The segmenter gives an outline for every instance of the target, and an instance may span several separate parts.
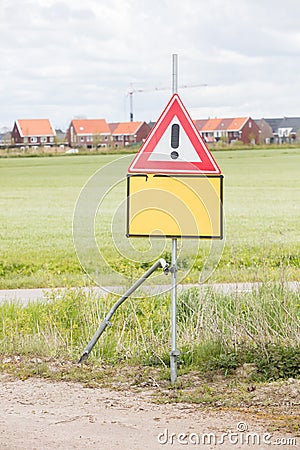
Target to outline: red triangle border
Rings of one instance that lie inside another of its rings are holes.
[[[177,92],[171,98],[163,112],[129,167],[128,170],[129,173],[146,173],[191,174],[221,174],[221,171],[206,145],[189,114],[182,102]],[[176,114],[185,132],[189,138],[191,143],[200,157],[201,162],[176,161],[172,160],[168,161],[161,161],[149,160],[150,155],[154,150],[166,130]]]

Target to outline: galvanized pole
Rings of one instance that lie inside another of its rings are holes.
[[[180,353],[177,349],[176,341],[177,327],[176,321],[177,309],[177,239],[173,237],[172,242],[172,265],[171,269],[172,277],[172,289],[171,320],[171,342],[170,365],[170,373],[171,383],[174,384],[177,378],[177,358]]]
[[[180,353],[177,349],[176,341],[177,327],[176,323],[177,309],[177,239],[172,237],[172,265],[171,269],[172,277],[172,289],[171,320],[171,342],[170,365],[170,373],[171,383],[174,384],[177,378],[177,358]],[[172,58],[172,94],[177,93],[178,87],[178,55],[173,53]]]
[[[172,94],[177,93],[178,89],[178,56],[177,54],[173,54],[172,57]]]
[[[129,91],[130,107],[130,122],[133,122],[133,92],[134,94],[132,83]]]

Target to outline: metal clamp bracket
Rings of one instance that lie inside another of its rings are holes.
[[[178,266],[174,265],[173,266],[169,268],[169,271],[171,274],[179,272],[178,271],[177,267]]]

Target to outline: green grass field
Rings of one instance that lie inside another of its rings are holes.
[[[284,281],[300,279],[300,248],[299,235],[300,213],[300,149],[266,149],[256,150],[215,151],[214,155],[225,176],[226,241],[219,263],[208,282],[263,281],[259,291],[221,295],[208,289],[204,294],[194,288],[180,294],[178,300],[178,346],[180,350],[179,369],[181,374],[191,368],[204,372],[216,370],[231,373],[244,364],[255,366],[255,372],[249,382],[282,378],[299,377],[299,292],[290,291]],[[84,272],[77,258],[72,235],[72,224],[75,205],[82,188],[96,171],[100,169],[83,203],[89,212],[89,197],[99,192],[109,190],[95,218],[95,237],[103,258],[97,260],[89,250],[90,241],[83,241],[82,246],[88,267],[105,284],[112,285],[135,280],[151,264],[151,256],[158,250],[170,262],[170,243],[160,249],[160,243],[150,247],[148,240],[127,240],[124,224],[125,175],[128,159],[110,155],[79,156],[0,159],[0,288],[81,286],[94,283]],[[76,361],[115,300],[115,296],[98,297],[84,292],[79,288],[57,295],[54,291],[49,293],[47,301],[30,303],[25,307],[17,302],[3,302],[0,306],[0,353],[3,357],[0,370],[11,371],[21,377],[35,375],[88,380],[103,373],[96,364],[100,363],[159,366],[163,373],[169,362],[170,338],[170,294],[128,299],[125,306],[119,309],[113,319],[114,327],[107,330],[91,354],[91,364],[82,372],[76,364],[68,375],[64,366],[55,376],[48,362],[54,358],[59,361]],[[211,243],[204,240],[197,251],[197,240],[179,245],[179,276],[187,272],[184,283],[197,282]],[[6,355],[21,355],[25,364],[16,367]],[[163,277],[169,285],[171,278],[153,275],[153,283],[160,283]],[[45,364],[35,363],[34,355],[46,360]],[[83,209],[83,229],[88,228]],[[92,376],[87,374],[95,364]]]
[[[78,156],[38,158],[0,158],[0,288],[74,286],[89,284],[89,280],[78,261],[74,248],[72,234],[72,221],[75,203],[82,188],[94,172],[119,157],[111,155]],[[226,218],[226,241],[222,257],[217,268],[208,281],[227,282],[261,280],[300,279],[300,248],[299,235],[300,213],[300,149],[214,151],[214,155],[225,176],[225,190],[224,203]],[[103,204],[100,219],[96,221],[96,232],[106,263],[99,261],[98,272],[103,272],[105,280],[111,284],[119,282],[118,272],[129,274],[129,279],[136,279],[146,266],[140,255],[140,263],[127,261],[126,254],[121,256],[113,247],[110,234],[110,226],[115,207],[125,199],[125,182],[118,184]],[[186,275],[185,282],[197,282],[209,246],[209,242],[202,242],[191,271]],[[109,188],[111,179],[124,177],[125,173],[113,174],[106,170],[99,183]],[[126,251],[128,243],[121,220],[120,227],[114,225],[119,238]],[[148,242],[135,240],[133,244],[136,248],[145,246]],[[179,264],[190,266],[189,257],[187,253]],[[163,256],[171,256],[168,245]],[[192,249],[195,245],[191,240],[187,246]]]

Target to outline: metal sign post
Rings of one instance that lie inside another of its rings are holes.
[[[171,326],[170,380],[173,385],[177,380],[177,367],[179,352],[177,348],[177,274],[178,270],[177,257],[177,239],[223,239],[223,175],[177,93],[178,83],[178,54],[172,54],[172,97],[145,141],[129,166],[127,175],[126,234],[127,238],[138,237],[172,239],[172,252],[171,269],[163,258],[153,264],[137,282],[115,303],[96,331],[83,353],[79,362],[83,362],[87,357],[110,322],[111,318],[117,309],[160,265],[163,269],[165,274],[172,273],[170,314]]]
[[[172,238],[172,265],[171,269],[172,277],[172,281],[171,322],[171,342],[170,365],[170,373],[171,383],[174,384],[177,378],[177,358],[180,353],[177,349],[176,339],[177,329],[176,319],[177,313],[177,238]],[[178,85],[178,55],[173,53],[172,58],[172,94],[177,93]]]
[[[177,274],[178,270],[177,257],[177,240],[186,238],[195,239],[223,239],[223,175],[182,102],[177,92],[178,84],[178,61],[177,54],[172,54],[172,96],[158,120],[128,168],[127,181],[127,220],[126,237],[146,237],[172,239],[172,266],[170,270],[172,277],[170,314],[171,328],[170,374],[172,385],[177,381],[177,367],[179,352],[176,345],[177,333]]]
[[[172,94],[177,93],[178,89],[178,56],[177,54],[173,54],[172,57]]]
[[[176,341],[177,327],[176,321],[177,311],[177,239],[172,237],[172,265],[171,269],[172,277],[172,285],[171,308],[171,342],[170,365],[170,375],[171,383],[174,384],[177,378],[177,358],[180,353],[177,349]]]

